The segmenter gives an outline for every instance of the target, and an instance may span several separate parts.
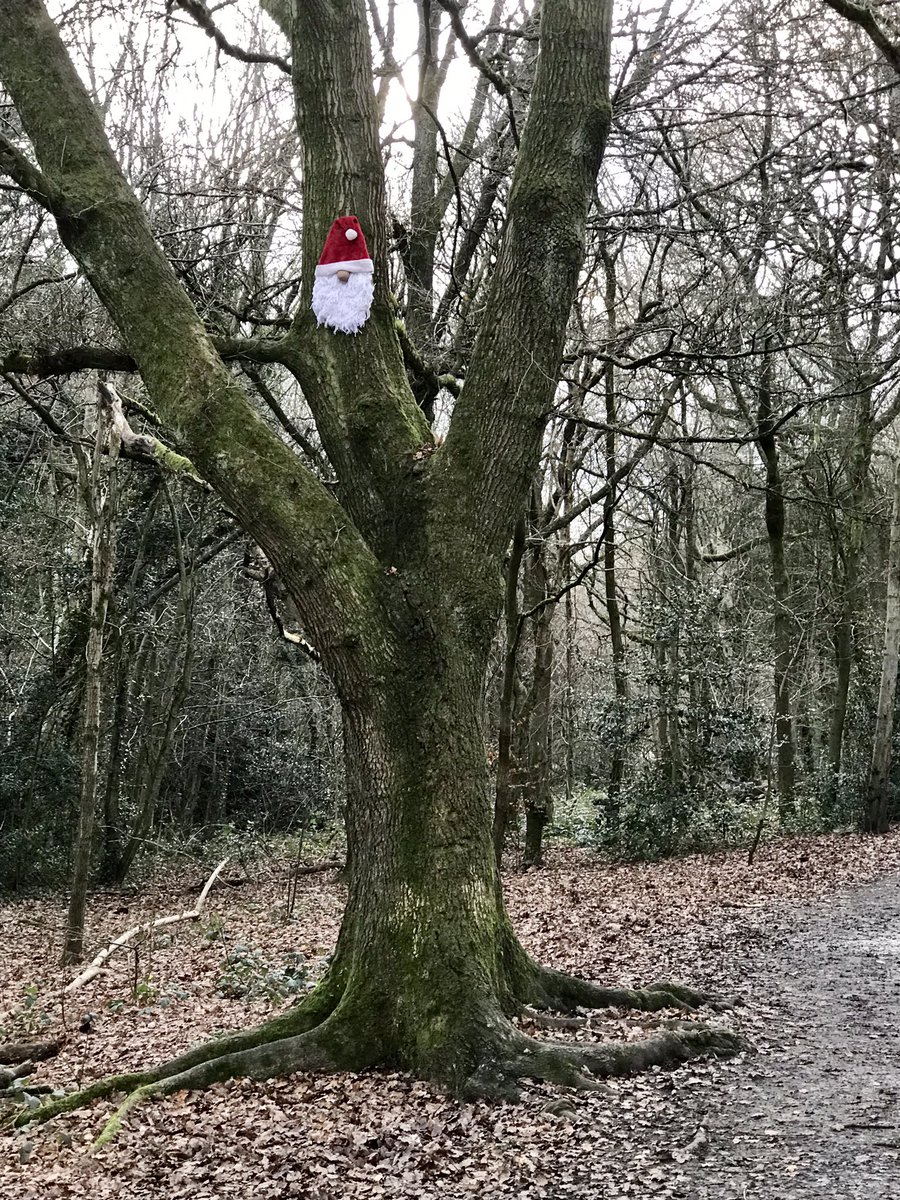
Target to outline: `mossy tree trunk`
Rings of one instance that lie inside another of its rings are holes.
[[[338,485],[330,492],[259,418],[213,344],[157,243],[105,137],[101,123],[40,0],[0,0],[0,71],[40,167],[20,147],[0,138],[0,166],[55,217],[61,238],[82,267],[122,335],[154,404],[194,463],[265,553],[294,601],[342,705],[348,780],[349,900],[332,968],[305,1006],[264,1028],[191,1053],[157,1072],[99,1084],[90,1094],[133,1085],[136,1097],[239,1073],[259,1076],[299,1068],[395,1063],[463,1090],[495,1090],[521,1074],[571,1078],[589,1052],[534,1050],[505,1017],[520,1004],[671,1003],[672,993],[610,992],[537,968],[518,946],[503,910],[491,840],[491,812],[480,710],[488,652],[501,606],[500,566],[537,465],[582,257],[587,213],[608,128],[609,0],[544,0],[539,62],[509,199],[507,221],[483,322],[447,437],[438,449],[406,379],[388,293],[386,201],[364,0],[314,0],[264,4],[292,37],[297,123],[303,157],[305,290],[292,329],[279,339],[232,339],[231,353],[258,362],[280,361],[297,376]],[[369,323],[353,338],[318,329],[308,307],[314,265],[334,216],[349,211],[360,217],[375,264],[375,300]],[[725,1046],[720,1037],[696,1031],[659,1038],[639,1054],[590,1052],[597,1069],[618,1071]]]

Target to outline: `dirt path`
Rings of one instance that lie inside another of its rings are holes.
[[[693,1199],[802,1200],[821,1196],[834,1200],[897,1200],[900,1195],[900,880],[895,878],[868,884],[808,905],[798,913],[775,919],[747,982],[754,997],[770,996],[773,1005],[772,1042],[743,1063],[721,1069],[694,1114],[694,1124],[702,1127],[709,1140],[682,1167],[690,1186],[680,1193]]]

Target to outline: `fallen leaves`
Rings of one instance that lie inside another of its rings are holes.
[[[307,1200],[482,1196],[536,1200],[695,1197],[689,1173],[708,1151],[709,1128],[695,1117],[725,1079],[738,1112],[750,1109],[734,1153],[767,1137],[772,1126],[754,1118],[753,1058],[611,1081],[602,1094],[572,1094],[544,1085],[528,1086],[521,1105],[456,1104],[419,1082],[391,1073],[326,1077],[302,1075],[260,1083],[243,1080],[146,1104],[131,1115],[117,1140],[94,1160],[83,1153],[112,1108],[102,1104],[3,1141],[0,1177],[16,1181],[5,1192],[17,1198],[129,1197],[204,1200],[297,1197]],[[763,847],[753,869],[736,853],[626,866],[603,864],[575,850],[554,851],[548,869],[505,879],[510,911],[527,948],[543,962],[608,982],[634,984],[669,977],[722,994],[746,995],[747,1005],[728,1015],[764,1050],[780,1019],[777,997],[753,994],[753,973],[786,919],[826,893],[900,869],[900,835],[878,840],[844,837],[792,839]],[[259,995],[220,996],[216,988],[229,954],[242,945],[273,969],[298,952],[319,971],[336,938],[344,897],[339,884],[315,874],[300,881],[293,920],[285,916],[281,864],[243,887],[211,894],[208,911],[197,925],[175,926],[168,940],[147,938],[90,984],[73,1012],[58,997],[71,974],[56,965],[62,904],[33,899],[0,907],[0,932],[7,950],[0,964],[0,1021],[3,1039],[45,1041],[68,1036],[58,1058],[36,1065],[35,1082],[68,1086],[168,1057],[215,1032],[256,1022],[273,1010]],[[90,944],[97,948],[128,925],[174,910],[191,881],[179,880],[134,897],[98,896],[91,903]],[[583,1028],[552,1031],[549,1036],[596,1040],[643,1037],[659,1017],[609,1011],[592,1014]],[[93,1018],[83,1033],[77,1024],[88,1008]]]

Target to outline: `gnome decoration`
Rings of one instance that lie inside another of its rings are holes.
[[[340,332],[351,334],[359,331],[369,317],[374,292],[373,263],[369,256],[364,235],[356,216],[349,215],[336,218],[332,225],[316,270],[312,298],[312,308],[319,324]]]

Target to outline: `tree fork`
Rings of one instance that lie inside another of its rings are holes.
[[[587,215],[610,122],[608,0],[544,0],[540,53],[486,314],[446,440],[413,470],[413,457],[430,435],[406,383],[387,298],[386,214],[364,0],[317,0],[291,5],[298,125],[304,150],[304,260],[310,277],[322,234],[336,211],[353,207],[371,234],[377,265],[374,315],[358,339],[345,343],[314,327],[303,300],[281,360],[304,381],[320,435],[341,483],[342,505],[255,414],[216,351],[112,155],[101,122],[40,0],[0,0],[0,72],[47,178],[60,234],[96,289],[140,369],[151,400],[201,471],[270,559],[293,598],[341,700],[347,773],[348,901],[337,949],[327,976],[304,1005],[258,1029],[198,1048],[152,1072],[115,1077],[61,1102],[67,1109],[122,1089],[130,1093],[120,1119],[143,1098],[244,1073],[258,1078],[308,1067],[346,1069],[382,1064],[405,1069],[459,1092],[513,1094],[533,1053],[510,1019],[527,1003],[550,1008],[632,1003],[647,1010],[690,999],[673,991],[602,989],[536,967],[516,940],[503,908],[492,845],[481,703],[488,656],[500,609],[499,566],[538,462],[584,250]],[[568,1080],[605,1069],[599,1053],[546,1049]],[[26,189],[35,176],[20,152],[11,163]],[[606,1061],[621,1070],[641,1057],[630,1049]],[[678,1051],[704,1053],[699,1036]],[[645,1061],[663,1061],[658,1048]]]

